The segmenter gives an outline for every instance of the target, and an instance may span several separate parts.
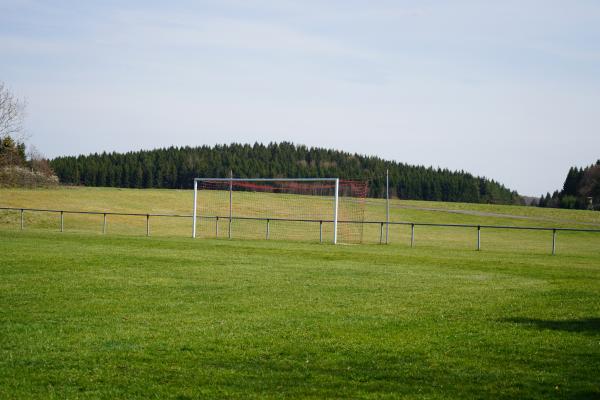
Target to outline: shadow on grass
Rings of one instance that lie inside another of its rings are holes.
[[[507,318],[500,321],[505,322],[515,323],[536,328],[542,330],[552,330],[572,332],[585,333],[600,334],[600,318],[588,318],[564,320],[546,320],[530,318]]]

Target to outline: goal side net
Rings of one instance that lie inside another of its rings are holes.
[[[244,238],[317,241],[339,243],[362,243],[367,182],[343,180],[334,178],[274,179],[204,178],[195,178],[194,183],[194,207],[192,237]]]

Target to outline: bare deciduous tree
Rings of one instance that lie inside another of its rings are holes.
[[[18,142],[23,142],[25,138],[23,124],[25,109],[25,103],[13,95],[8,89],[2,81],[0,81],[0,139],[6,138],[8,135]]]
[[[34,146],[30,144],[28,154],[29,163],[32,171],[40,173],[47,176],[52,176],[54,173],[51,167],[47,158]]]

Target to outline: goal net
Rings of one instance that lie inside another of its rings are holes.
[[[367,182],[343,180],[334,178],[274,179],[200,178],[195,178],[194,189],[193,237],[242,238],[252,238],[317,241],[339,243],[362,243]]]

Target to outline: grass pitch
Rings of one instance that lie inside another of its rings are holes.
[[[173,398],[177,399],[218,398],[600,398],[600,250],[596,236],[582,233],[560,234],[558,256],[548,255],[549,234],[525,238],[490,232],[484,235],[484,252],[473,251],[473,232],[460,230],[418,231],[416,249],[399,240],[391,245],[336,246],[302,242],[202,239],[192,241],[181,232],[181,237],[131,236],[144,227],[126,223],[121,234],[100,235],[95,220],[81,220],[79,228],[57,233],[55,216],[28,216],[26,231],[20,232],[11,215],[3,215],[0,231],[0,398]],[[190,191],[121,191],[113,189],[61,189],[53,191],[0,191],[1,205],[103,209],[113,197],[112,211],[178,211],[186,205]],[[393,210],[409,219],[436,217],[456,221],[505,219],[490,214],[520,215],[537,219],[516,219],[519,224],[596,224],[596,214],[550,211],[533,209],[398,202]],[[447,213],[429,209],[451,207],[476,214]],[[164,236],[180,232],[165,226]]]
[[[390,246],[338,246],[298,243],[177,239],[0,231],[0,398],[301,398],[554,398],[595,398],[600,396],[600,258],[588,256],[554,256],[423,248],[409,249]]]

